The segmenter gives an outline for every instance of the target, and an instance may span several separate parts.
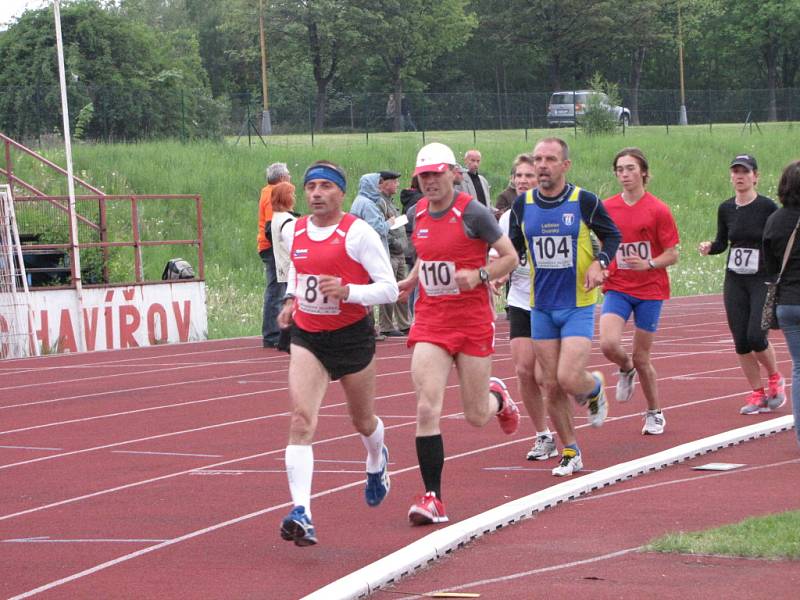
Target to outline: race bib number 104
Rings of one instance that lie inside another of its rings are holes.
[[[572,236],[537,236],[532,238],[532,252],[536,269],[563,269],[573,267]]]
[[[301,311],[309,314],[326,315],[335,315],[340,313],[339,299],[330,298],[322,294],[319,288],[319,276],[311,274],[298,274],[298,279],[296,295],[298,306]]]

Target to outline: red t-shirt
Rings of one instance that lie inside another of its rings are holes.
[[[341,277],[341,283],[367,284],[370,280],[369,274],[362,265],[348,256],[346,250],[345,237],[356,217],[346,212],[335,230],[328,238],[320,241],[313,241],[307,234],[307,216],[298,219],[295,226],[295,232],[291,250],[291,259],[295,267],[297,282],[293,311],[293,320],[299,328],[309,332],[331,331],[353,324],[366,316],[367,310],[363,305],[335,300],[324,296],[318,291],[319,275],[329,275]]]
[[[666,269],[653,269],[645,271],[635,271],[624,267],[624,256],[634,253],[645,259],[652,259],[663,253],[665,249],[677,246],[679,242],[679,235],[674,218],[668,206],[649,192],[645,192],[644,196],[631,206],[625,203],[620,193],[605,200],[604,206],[622,234],[622,240],[616,255],[609,268],[609,276],[603,287],[604,291],[612,290],[628,294],[637,298],[647,300],[664,300],[670,297],[669,277]]]
[[[481,284],[470,290],[460,290],[454,280],[455,272],[460,269],[479,269],[487,263],[488,245],[485,241],[468,237],[464,230],[463,213],[471,198],[468,194],[460,193],[447,213],[435,219],[428,213],[428,199],[423,197],[417,204],[412,238],[420,263],[419,277],[420,291],[415,310],[415,326],[442,328],[468,328],[473,324],[484,324],[493,322],[494,316],[490,301],[490,293],[486,285]]]

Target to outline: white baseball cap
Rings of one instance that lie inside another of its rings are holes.
[[[425,172],[446,172],[448,168],[457,164],[454,154],[450,148],[442,143],[434,142],[425,146],[418,152],[414,174],[415,176]]]

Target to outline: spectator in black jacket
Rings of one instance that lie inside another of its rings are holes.
[[[796,436],[800,445],[800,401],[800,244],[795,237],[786,265],[781,275],[777,290],[776,309],[779,326],[783,331],[793,363],[792,388],[791,394]],[[794,161],[785,168],[778,186],[778,195],[781,207],[769,217],[765,227],[763,245],[767,273],[774,276],[780,273],[784,255],[790,238],[800,223],[800,161]]]

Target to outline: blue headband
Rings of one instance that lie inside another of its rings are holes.
[[[316,165],[307,170],[304,177],[304,185],[312,180],[319,179],[331,181],[339,187],[344,192],[346,192],[346,182],[344,177],[338,170],[326,165]]]

